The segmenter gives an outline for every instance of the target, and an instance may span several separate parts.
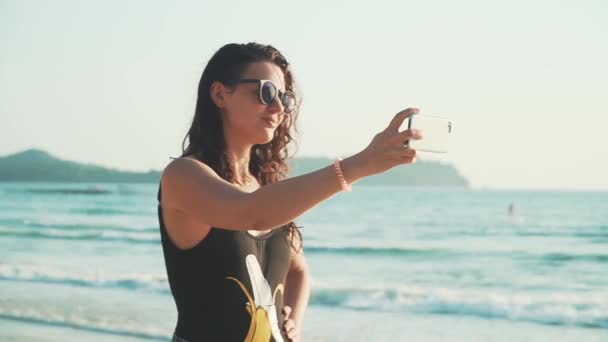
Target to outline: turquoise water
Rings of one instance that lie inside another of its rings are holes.
[[[591,334],[608,330],[608,193],[478,191],[444,188],[355,187],[352,193],[340,193],[307,212],[296,221],[303,229],[305,250],[313,278],[310,308],[318,312],[354,312],[364,322],[365,318],[387,313],[394,317],[476,318],[535,325],[588,330]],[[176,316],[165,273],[156,214],[156,184],[101,184],[102,193],[84,194],[64,190],[89,188],[89,184],[49,183],[0,183],[0,319],[46,325],[69,327],[103,335],[166,340],[174,327]],[[323,336],[323,326],[316,326],[316,335]],[[507,209],[514,202],[515,214],[509,215]]]

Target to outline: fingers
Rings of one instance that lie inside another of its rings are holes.
[[[284,316],[283,330],[286,335],[289,339],[290,341],[294,341],[295,339],[296,333],[295,329],[296,325],[294,320],[289,318],[290,315],[292,311],[291,307],[287,306],[283,306],[282,313]]]
[[[401,164],[411,164],[416,163],[416,157],[402,156],[401,159]]]
[[[403,161],[409,159],[415,158],[417,154],[417,150],[406,147],[397,147],[399,148],[394,148],[390,150],[389,154],[393,160],[398,161]]]
[[[283,324],[282,329],[285,334],[289,339],[289,341],[295,341],[296,335],[296,325],[294,320],[292,319],[286,319]]]
[[[396,132],[402,124],[403,122],[408,116],[419,113],[419,109],[417,108],[408,108],[396,114],[385,131],[392,132]]]
[[[416,150],[414,149],[406,148],[402,150],[400,154],[400,158],[415,158],[416,156]]]
[[[289,319],[289,315],[290,315],[292,310],[290,306],[283,306],[282,312],[285,320]]]
[[[291,319],[288,320],[284,322],[283,328],[286,333],[289,334],[289,332],[295,332],[295,330],[294,330],[296,326],[295,323],[295,321]]]
[[[288,319],[284,324],[284,329],[287,331],[294,329],[295,329],[295,321],[292,319]]]
[[[393,141],[397,141],[401,144],[405,144],[408,140],[413,139],[418,140],[423,138],[422,132],[420,130],[414,129],[409,129],[398,133],[393,139]]]

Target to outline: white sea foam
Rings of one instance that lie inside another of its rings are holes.
[[[167,279],[165,274],[141,273],[124,273],[116,274],[107,272],[93,271],[80,271],[76,272],[47,266],[22,264],[23,265],[0,264],[0,280],[22,281],[71,285],[89,287],[111,287],[128,289],[133,290],[150,290],[165,293],[169,293]]]
[[[391,287],[325,287],[315,287],[311,299],[312,304],[365,310],[400,311],[404,312],[464,315],[492,318],[528,321],[547,324],[570,325],[577,325],[600,328],[608,328],[608,292],[566,293],[562,292],[546,293],[504,292],[486,289],[463,289],[409,286]]]

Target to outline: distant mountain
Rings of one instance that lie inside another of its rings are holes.
[[[102,167],[59,159],[42,150],[32,149],[0,158],[0,181],[29,181],[34,182],[38,181],[47,182],[140,182],[144,183],[151,182],[157,182],[160,178],[161,173],[158,171],[150,171],[145,173],[120,171]]]
[[[0,181],[55,182],[107,182],[120,183],[124,182],[155,183],[160,180],[161,171],[135,172],[122,171],[59,159],[42,150],[32,149],[0,158]],[[467,187],[469,183],[453,166],[435,162],[427,162],[418,160],[416,164],[397,167],[379,175],[367,177],[359,181],[357,185],[404,185],[427,186],[458,186]],[[296,176],[317,170],[332,164],[333,160],[328,158],[300,157],[290,161],[290,176]]]

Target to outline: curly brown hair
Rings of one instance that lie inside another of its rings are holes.
[[[256,43],[246,44],[228,44],[223,46],[212,56],[203,72],[199,83],[196,107],[192,124],[182,143],[182,156],[192,156],[211,167],[219,176],[231,183],[237,183],[225,150],[225,144],[221,113],[219,109],[211,99],[210,88],[213,82],[218,81],[225,84],[234,79],[239,79],[251,63],[260,62],[271,62],[278,66],[284,74],[286,90],[294,91],[295,86],[292,72],[286,59],[277,49],[270,45],[263,45]],[[299,134],[296,123],[301,101],[297,101],[296,108],[288,114],[275,131],[273,139],[269,143],[253,145],[250,157],[249,170],[262,186],[280,181],[288,176],[289,167],[286,161],[289,157],[287,148],[290,142],[294,142],[297,150],[297,142],[292,135],[292,129]],[[281,228],[288,230],[292,248],[298,252],[302,247],[302,236],[298,226],[292,221]],[[188,147],[184,147],[188,137],[189,141]],[[299,243],[295,243],[296,235]]]

